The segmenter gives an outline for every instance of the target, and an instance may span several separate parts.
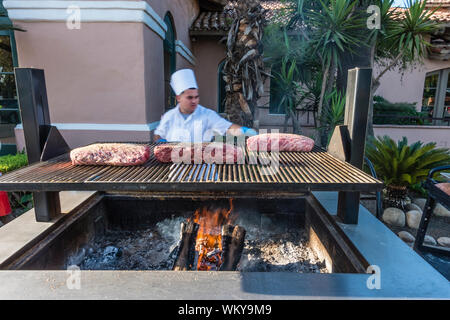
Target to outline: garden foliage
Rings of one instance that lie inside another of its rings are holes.
[[[439,166],[450,164],[450,150],[445,148],[437,148],[435,143],[424,144],[419,141],[409,145],[406,137],[396,143],[394,140],[387,136],[370,139],[367,145],[366,152],[367,156],[374,166],[378,177],[383,180],[387,187],[392,186],[405,186],[409,188],[416,186],[426,179],[428,174],[431,169]]]

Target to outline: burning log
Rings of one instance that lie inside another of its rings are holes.
[[[233,210],[232,200],[230,198],[230,210],[220,208],[216,210],[212,210],[206,207],[202,209],[197,209],[193,217],[181,225],[181,238],[178,253],[174,265],[173,270],[221,271],[222,270],[229,271],[236,270],[238,264],[244,247],[245,229],[239,226],[233,226],[229,216]]]
[[[232,271],[236,270],[238,263],[239,263],[244,246],[244,242],[246,231],[243,227],[237,226],[225,225],[222,229],[222,263],[218,271]]]
[[[192,270],[194,265],[195,255],[195,249],[197,234],[199,226],[198,224],[192,221],[181,223],[181,237],[177,255],[173,268],[173,270],[177,271],[181,271]]]

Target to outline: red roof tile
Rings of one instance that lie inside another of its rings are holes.
[[[236,1],[229,1],[222,12],[201,12],[191,27],[191,31],[215,31],[219,33],[224,33],[229,30],[232,21],[229,13],[229,9],[236,5]],[[287,7],[286,3],[283,3],[279,1],[263,1],[260,2],[262,6],[266,11],[266,19],[272,22],[276,22],[287,23],[288,18],[285,16],[281,16],[276,13],[282,9]],[[450,23],[450,0],[428,0],[427,2],[430,7],[441,5],[442,8],[438,9],[430,18],[441,23]],[[404,11],[407,9],[397,8],[396,10]]]

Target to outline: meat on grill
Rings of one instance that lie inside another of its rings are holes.
[[[150,157],[150,147],[146,145],[119,143],[99,143],[74,149],[70,153],[71,162],[75,165],[100,165],[123,166],[127,166],[140,165],[146,162]]]
[[[450,196],[450,183],[440,183],[436,184],[436,186],[437,187],[442,190],[442,191]]]
[[[314,140],[310,138],[301,135],[281,133],[270,133],[266,134],[262,134],[251,137],[247,139],[247,147],[249,151],[299,151],[308,152],[312,150],[314,146]],[[278,148],[278,150],[272,150],[272,143],[274,148]]]
[[[164,163],[207,163],[209,164],[214,163],[218,164],[229,163],[227,164],[236,163],[244,163],[244,156],[242,149],[230,144],[215,142],[210,143],[187,143],[165,144],[159,145],[154,148],[154,154],[157,160]]]

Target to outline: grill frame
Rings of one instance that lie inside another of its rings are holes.
[[[310,152],[279,152],[279,169],[277,175],[264,175],[263,172],[271,172],[270,166],[260,163],[261,158],[255,153],[244,150],[246,164],[167,164],[159,163],[153,155],[153,149],[157,144],[147,144],[151,149],[152,156],[144,165],[136,166],[72,166],[68,153],[45,161],[33,164],[0,177],[0,190],[11,191],[133,191],[231,191],[296,192],[325,191],[380,191],[383,187],[383,183],[348,163],[338,159],[317,146]],[[252,164],[248,159],[253,156],[257,156],[258,164]],[[260,156],[266,158],[274,156],[268,153]]]

